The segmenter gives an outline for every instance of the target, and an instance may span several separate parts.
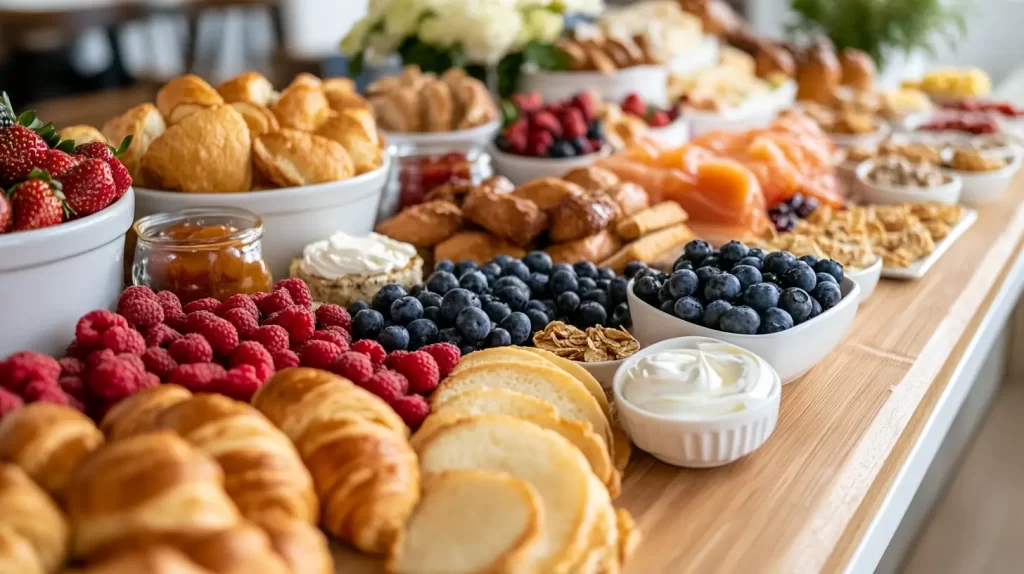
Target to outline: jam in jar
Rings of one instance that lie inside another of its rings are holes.
[[[399,149],[398,170],[398,179],[400,191],[398,208],[402,209],[422,202],[427,193],[439,186],[453,180],[466,180],[476,183],[491,176],[490,158],[482,149],[474,148],[442,151],[422,148],[418,149]]]
[[[263,232],[262,218],[246,210],[227,207],[186,209],[178,212],[153,214],[139,220],[132,226],[137,236],[132,274],[132,284],[147,286],[156,291],[168,290],[174,293],[185,303],[210,296],[222,301],[232,295],[269,291],[273,279],[262,256],[261,239]]]

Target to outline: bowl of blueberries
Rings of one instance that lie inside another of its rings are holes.
[[[860,286],[844,275],[843,267],[836,261],[808,256],[798,258],[786,251],[769,252],[732,241],[715,250],[704,240],[694,240],[687,244],[669,273],[633,264],[627,267],[626,274],[630,279],[627,294],[634,335],[643,347],[670,338],[685,336],[712,337],[744,348],[764,358],[778,373],[785,384],[801,376],[833,350],[849,330],[858,308]]]

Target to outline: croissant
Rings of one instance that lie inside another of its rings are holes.
[[[407,442],[407,429],[395,412],[381,400],[343,378],[315,369],[295,368],[280,371],[268,380],[253,398],[252,404],[292,439],[310,472],[321,503],[322,524],[327,530],[366,552],[383,553],[392,545],[419,497],[419,474],[416,456]]]
[[[107,412],[100,424],[100,428],[109,440],[113,441],[155,430],[155,418],[170,406],[190,399],[193,393],[178,385],[166,384],[144,389],[119,402]]]
[[[84,570],[66,570],[63,574],[215,574],[209,570],[198,565],[177,549],[166,545],[160,545],[125,551],[101,561],[92,564]]]
[[[103,443],[103,435],[90,419],[78,411],[66,406],[38,402],[27,405],[0,420],[0,460],[11,462],[21,467],[35,482],[51,495],[60,500],[73,471],[84,458]]]
[[[69,533],[67,521],[53,501],[21,468],[12,464],[0,463],[0,534],[0,572],[7,573],[31,574],[54,573],[63,563],[67,552]]]

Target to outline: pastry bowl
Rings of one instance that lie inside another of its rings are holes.
[[[596,71],[548,71],[540,70],[528,71],[521,76],[521,92],[538,92],[546,103],[570,99],[580,92],[591,92],[597,94],[602,101],[620,102],[631,94],[636,94],[652,105],[663,106],[668,103],[667,87],[669,66],[651,65],[642,65],[617,70],[610,74],[606,74]]]
[[[963,184],[963,180],[956,175],[948,174],[948,181],[941,185],[926,188],[909,186],[887,185],[876,184],[868,180],[868,175],[874,167],[873,160],[867,160],[858,165],[856,169],[856,192],[859,200],[864,203],[871,204],[899,204],[908,203],[939,202],[949,204],[955,204],[959,201]]]
[[[841,341],[852,325],[861,297],[859,284],[845,276],[840,285],[842,298],[836,306],[805,322],[779,333],[749,335],[729,333],[682,320],[648,304],[634,294],[632,279],[628,285],[627,298],[632,320],[631,332],[641,345],[641,352],[651,345],[673,337],[694,336],[709,337],[739,346],[765,359],[778,373],[784,384],[794,381],[826,357]]]
[[[494,138],[501,128],[501,120],[496,120],[472,128],[441,132],[427,132],[419,133],[384,131],[384,137],[389,145],[410,145],[417,148],[444,149],[449,147],[459,149],[486,144]]]
[[[122,290],[125,236],[134,221],[135,193],[130,189],[120,199],[101,211],[83,218],[47,228],[0,235],[0,291],[6,294],[0,298],[0,358],[24,348],[61,357],[68,343],[73,339],[77,320],[91,310],[113,308]]]
[[[866,301],[875,290],[880,279],[883,265],[883,261],[881,257],[877,257],[875,262],[871,265],[863,268],[846,268],[844,273],[846,277],[856,282],[860,289],[860,302]]]
[[[1008,187],[1021,166],[1024,156],[1019,149],[1014,151],[1007,164],[1000,169],[986,172],[976,172],[948,169],[944,169],[943,171],[962,180],[962,189],[960,195],[960,202],[966,205],[975,206],[985,205],[997,199]]]
[[[195,207],[232,206],[248,210],[263,218],[265,232],[262,241],[263,256],[274,278],[281,279],[288,277],[291,260],[302,253],[303,247],[312,242],[324,239],[339,230],[352,235],[363,235],[373,230],[381,197],[391,166],[391,157],[388,153],[381,168],[344,180],[306,186],[226,194],[204,193],[187,193],[137,188],[137,217],[163,212],[173,212]]]
[[[487,151],[491,155],[496,174],[506,176],[514,185],[520,185],[538,179],[552,177],[561,177],[571,170],[576,168],[590,166],[596,159],[610,154],[610,149],[607,145],[601,151],[569,158],[542,158],[517,155],[501,151],[491,142]]]

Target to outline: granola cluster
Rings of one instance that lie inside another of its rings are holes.
[[[640,346],[637,340],[624,329],[597,326],[588,328],[585,331],[559,321],[551,322],[544,330],[534,334],[534,343],[538,348],[549,351],[559,356],[570,360],[586,362],[599,362],[624,359],[639,350]]]

